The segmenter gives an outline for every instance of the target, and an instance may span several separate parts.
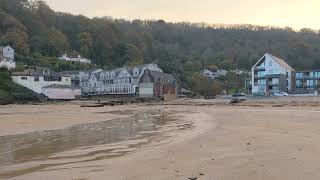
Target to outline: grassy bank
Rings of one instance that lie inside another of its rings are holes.
[[[0,68],[0,103],[1,105],[5,104],[18,103],[24,103],[30,101],[38,101],[38,99],[37,94],[11,81],[10,73],[7,69],[3,68]]]

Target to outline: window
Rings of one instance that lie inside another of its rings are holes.
[[[273,78],[272,80],[272,84],[275,85],[279,84],[279,78]]]
[[[27,80],[27,77],[21,77],[21,80]]]
[[[270,60],[269,62],[269,66],[272,66],[272,61]]]
[[[34,81],[37,82],[39,82],[39,77],[34,77]]]
[[[296,73],[296,78],[303,78],[303,73]]]
[[[260,78],[264,78],[265,76],[265,71],[261,71],[259,72],[258,73],[258,77]]]
[[[296,80],[296,84],[297,88],[302,88],[303,87],[302,80]]]

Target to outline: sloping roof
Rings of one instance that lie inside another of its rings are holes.
[[[277,57],[270,54],[267,54],[271,56],[270,57],[274,60],[281,66],[292,71],[295,71],[292,67],[285,62],[286,61],[282,59]]]
[[[59,74],[68,75],[76,75],[80,73],[82,71],[64,71]]]
[[[61,74],[54,71],[48,68],[41,68],[37,67],[39,68],[25,70],[22,72],[14,72],[13,75],[16,76],[49,76],[60,77],[64,76],[65,77],[69,77],[65,75],[61,75]],[[48,73],[46,74],[45,75],[44,70],[47,70]]]
[[[94,72],[92,73],[96,78],[98,82],[100,79],[100,74],[103,72],[101,71],[99,72]]]
[[[52,85],[51,85],[43,87],[44,88],[53,88],[64,89],[68,88],[69,89],[74,89],[76,88],[70,85],[64,85],[54,84]]]
[[[150,71],[150,74],[154,79],[156,81],[160,80],[162,82],[166,82],[170,83],[169,82],[171,83],[177,81],[175,77],[171,74],[163,73],[155,71]]]

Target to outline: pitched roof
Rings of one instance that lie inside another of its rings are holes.
[[[281,66],[292,71],[295,71],[292,67],[285,62],[286,61],[282,59],[277,57],[270,54],[267,54],[271,56],[270,57],[274,60]]]
[[[16,76],[46,76],[44,75],[48,76],[59,77],[65,76],[63,77],[68,77],[67,75],[63,75],[52,70],[48,68],[42,68],[36,67],[38,68],[25,70],[22,72],[14,72],[13,75]],[[43,72],[46,71],[48,72]]]
[[[150,71],[150,75],[154,78],[155,81],[165,82],[170,83],[177,81],[175,77],[171,74],[164,73],[155,71]]]
[[[70,85],[65,85],[53,84],[48,86],[42,87],[45,88],[53,88],[64,89],[67,88],[72,89],[76,88]]]

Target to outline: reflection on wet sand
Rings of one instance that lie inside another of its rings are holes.
[[[168,115],[158,110],[144,113],[134,114],[129,118],[125,119],[117,119],[91,124],[76,125],[65,129],[57,130],[41,131],[18,135],[4,136],[0,137],[0,178],[6,178],[13,177],[37,171],[42,171],[55,168],[60,165],[94,161],[121,156],[135,150],[139,147],[148,143],[152,140],[153,135],[158,134],[160,128],[171,120]],[[121,142],[127,142],[122,145]]]

